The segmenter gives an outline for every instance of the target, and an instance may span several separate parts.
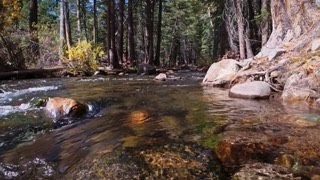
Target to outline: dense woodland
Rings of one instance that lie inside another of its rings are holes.
[[[270,0],[256,0],[252,1],[246,0],[237,1],[229,0],[204,0],[200,1],[188,0],[148,0],[144,1],[136,0],[59,0],[2,0],[0,4],[0,25],[1,37],[0,46],[1,50],[0,59],[1,71],[40,67],[49,67],[64,64],[71,68],[79,70],[92,71],[103,63],[113,68],[125,68],[134,66],[141,63],[146,63],[157,66],[166,67],[189,65],[202,65],[209,64],[218,60],[225,55],[243,59],[253,57],[267,41],[272,29],[270,6]]]

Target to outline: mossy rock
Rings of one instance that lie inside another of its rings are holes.
[[[36,108],[45,107],[47,102],[48,102],[49,98],[47,97],[35,97],[31,99],[29,103],[30,107]]]

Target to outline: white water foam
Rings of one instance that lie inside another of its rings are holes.
[[[0,106],[0,117],[3,116],[5,116],[13,113],[20,112],[24,112],[32,110],[34,110],[37,108],[30,108],[30,105],[28,104],[22,104],[19,106]]]
[[[0,103],[3,102],[11,102],[13,97],[17,97],[22,95],[35,92],[48,91],[52,90],[56,90],[59,88],[56,86],[46,86],[42,87],[35,87],[26,89],[10,91],[6,92],[0,93]]]

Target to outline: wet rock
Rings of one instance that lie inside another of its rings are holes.
[[[271,94],[271,90],[269,84],[265,82],[259,81],[254,81],[252,82],[246,82],[242,84],[237,84],[231,88],[229,92],[229,96],[235,98],[254,99],[262,99],[269,98],[269,97]]]
[[[156,74],[156,68],[148,64],[139,64],[137,73],[139,74],[137,75],[151,75]]]
[[[92,162],[85,164],[69,174],[67,177],[76,177],[76,179],[153,179],[219,179],[220,173],[220,168],[212,152],[195,145],[177,144],[171,145],[159,145],[145,146],[138,148],[126,148],[122,153],[109,153],[98,158]]]
[[[259,162],[279,165],[288,168],[298,174],[301,174],[305,177],[311,178],[311,177],[320,173],[320,168],[314,168],[320,166],[320,142],[318,135],[320,132],[319,126],[314,123],[305,125],[297,122],[303,119],[297,120],[295,116],[292,121],[289,116],[283,116],[285,117],[274,118],[268,122],[261,123],[247,124],[239,122],[239,124],[230,124],[225,129],[224,136],[216,148],[216,153],[222,164],[227,172],[232,173],[236,172],[239,167],[252,162]]]
[[[234,180],[244,180],[242,179],[250,180],[254,180],[258,179],[260,180],[279,179],[301,179],[300,177],[296,177],[286,168],[279,166],[270,164],[262,163],[256,163],[252,164],[247,164],[242,168],[241,168],[239,172],[235,173],[232,178]]]
[[[320,50],[320,39],[316,39],[312,41],[312,47],[311,48],[312,52],[314,52]]]
[[[299,74],[294,74],[289,77],[286,82],[285,85],[282,95],[282,99],[286,101],[298,101],[312,99],[316,99],[320,97],[320,83],[318,79],[320,78],[320,73],[313,73],[308,75],[307,73],[297,73]]]
[[[231,59],[225,59],[221,61],[213,64],[212,64],[207,72],[206,76],[205,77],[202,82],[202,85],[209,86],[224,86],[230,82],[234,77],[239,70],[240,70],[240,66],[238,65],[238,61]]]
[[[35,108],[45,107],[49,99],[50,98],[45,97],[41,98],[42,97],[34,97],[36,98],[32,98],[29,103],[29,106]]]
[[[4,93],[6,92],[2,89],[0,89],[0,94]]]
[[[53,98],[49,98],[45,108],[46,114],[51,118],[55,118],[53,119],[58,120],[65,116],[76,117],[80,117],[86,114],[87,110],[87,106],[76,101],[72,99],[66,98],[55,97]]]
[[[167,79],[167,75],[163,73],[161,73],[155,77],[155,80],[161,81],[165,81]]]

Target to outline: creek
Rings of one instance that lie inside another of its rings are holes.
[[[196,73],[181,72],[176,75],[183,78],[179,80],[155,81],[149,76],[118,76],[86,78],[45,79],[10,81],[1,81],[0,106],[0,179],[95,179],[99,178],[114,179],[138,179],[145,178],[166,179],[171,177],[181,179],[223,179],[228,176],[217,157],[215,150],[219,142],[224,136],[226,131],[238,131],[244,125],[252,127],[270,120],[296,121],[298,119],[308,122],[315,123],[314,128],[319,131],[319,123],[320,115],[319,108],[313,105],[297,104],[285,104],[275,100],[268,100],[258,101],[252,100],[230,99],[227,90],[216,88],[201,87],[200,83],[204,75]],[[34,97],[68,97],[92,106],[92,112],[87,116],[74,123],[61,127],[55,127],[51,120],[45,116],[42,108],[29,108],[25,105]]]

